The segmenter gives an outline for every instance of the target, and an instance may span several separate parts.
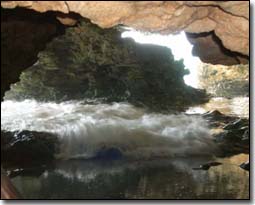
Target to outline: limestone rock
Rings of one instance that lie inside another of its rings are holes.
[[[184,30],[188,32],[197,33],[213,31],[219,37],[226,48],[249,56],[249,1],[44,1],[2,1],[0,5],[4,8],[14,8],[18,6],[33,9],[40,12],[51,11],[59,11],[63,13],[68,13],[72,12],[77,13],[103,28],[108,28],[120,24],[132,27],[140,30],[163,33],[175,33]]]
[[[199,57],[202,62],[217,65],[217,64],[224,65],[245,64],[247,64],[249,61],[248,57],[236,52],[230,52],[232,51],[226,49],[220,40],[215,34],[214,32],[206,32],[204,33],[198,33],[200,34],[192,33],[186,33],[186,35],[190,43],[193,44],[192,54]]]
[[[249,65],[237,65],[229,66],[217,65],[203,64],[199,67],[198,71],[199,75],[199,80],[201,88],[205,89],[211,94],[216,97],[223,97],[230,98],[244,96],[249,96]]]

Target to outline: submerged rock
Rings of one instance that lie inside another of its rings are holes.
[[[98,151],[93,159],[105,159],[114,160],[123,158],[123,155],[121,151],[117,148],[102,148],[102,149]]]

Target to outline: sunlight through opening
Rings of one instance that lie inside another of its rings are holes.
[[[184,32],[179,33],[181,34],[173,35],[165,35],[148,33],[144,33],[128,28],[128,30],[122,33],[122,38],[129,38],[127,37],[133,38],[136,42],[146,44],[153,44],[167,47],[171,49],[175,59],[176,60],[184,59],[184,64],[186,69],[189,69],[190,73],[189,75],[184,76],[184,80],[186,84],[196,88],[198,87],[198,73],[197,69],[199,65],[201,62],[199,58],[192,55],[192,47],[193,47],[189,42]]]

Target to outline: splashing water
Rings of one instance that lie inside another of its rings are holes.
[[[200,106],[195,106],[190,108],[185,112],[189,114],[198,113],[202,114],[208,111],[210,111],[216,109],[226,115],[242,117],[243,118],[249,118],[249,97],[235,97],[231,99],[229,99],[221,97],[213,97],[215,98],[211,98],[209,102]]]
[[[59,137],[61,144],[61,150],[58,157],[66,159],[73,158],[89,158],[94,156],[102,147],[111,148],[116,148],[122,152],[125,156],[133,158],[142,158],[195,155],[202,155],[211,154],[214,146],[210,132],[205,121],[200,116],[189,116],[184,114],[172,115],[167,115],[151,113],[146,113],[143,109],[135,107],[127,103],[99,104],[84,104],[84,102],[66,102],[58,104],[54,103],[41,103],[31,100],[26,100],[22,102],[6,101],[2,103],[1,109],[2,113],[1,118],[1,129],[10,131],[25,130],[55,133]]]

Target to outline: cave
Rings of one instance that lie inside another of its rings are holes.
[[[250,79],[249,74],[249,2],[219,1],[182,1],[178,2],[122,1],[111,2],[67,1],[1,1],[1,165],[1,199],[226,199],[249,199],[249,154],[250,150],[249,117]]]

